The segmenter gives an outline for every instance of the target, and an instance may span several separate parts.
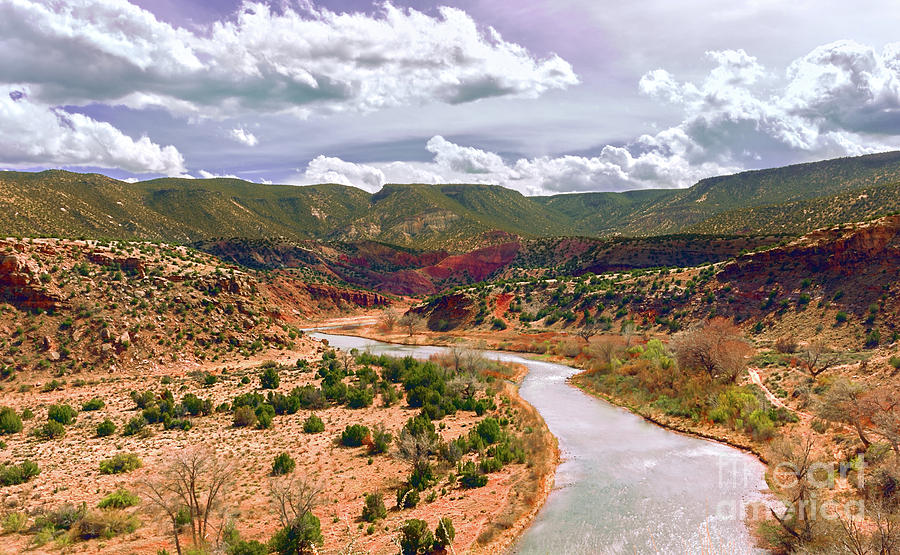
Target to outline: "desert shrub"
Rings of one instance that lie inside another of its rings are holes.
[[[177,418],[179,419],[171,418],[167,413],[163,418],[163,425],[165,430],[177,430],[186,431],[191,429],[193,425],[190,419],[184,418]]]
[[[10,464],[0,463],[0,485],[7,486],[22,484],[28,481],[39,474],[40,470],[37,464],[27,459],[18,465]]]
[[[447,517],[442,517],[439,521],[434,534],[435,539],[434,544],[435,548],[440,549],[445,549],[451,545],[455,537],[455,530],[451,518]]]
[[[141,392],[132,391],[130,395],[132,399],[135,403],[137,408],[141,410],[146,408],[155,402],[155,396],[153,392],[148,390]]]
[[[414,487],[407,485],[402,485],[397,491],[396,502],[397,500],[397,507],[401,509],[406,508],[413,508],[418,505],[420,498],[419,491]]]
[[[36,438],[47,440],[60,438],[64,436],[66,432],[64,425],[55,420],[50,420],[34,430],[33,434]]]
[[[771,419],[766,412],[757,409],[749,415],[746,425],[753,438],[759,441],[764,441],[772,438],[775,434],[775,426]]]
[[[292,393],[288,395],[270,391],[267,396],[267,403],[273,406],[275,413],[279,415],[290,414],[294,414],[302,407],[302,403],[300,397]]]
[[[98,508],[103,509],[122,509],[138,505],[140,503],[140,499],[136,494],[124,489],[120,489],[105,496],[98,504]]]
[[[290,474],[295,468],[296,464],[293,458],[292,459],[288,453],[284,452],[276,456],[272,468],[272,474],[276,476]]]
[[[267,555],[269,552],[269,548],[267,545],[256,540],[239,540],[230,545],[227,551],[228,555]]]
[[[109,436],[115,433],[116,429],[116,425],[108,418],[98,424],[96,429],[96,433],[98,437],[104,437]]]
[[[21,416],[22,420],[30,420],[34,418],[34,414],[32,410],[31,409],[26,407],[21,412]]]
[[[466,464],[462,465],[458,468],[459,472],[459,480],[462,487],[466,489],[469,489],[486,486],[487,482],[487,477],[476,469],[474,462],[468,461]]]
[[[299,398],[301,408],[309,410],[313,410],[322,409],[327,407],[327,401],[322,391],[311,385],[304,385],[306,386],[296,387],[291,391],[291,395]]]
[[[105,402],[100,398],[96,397],[89,400],[82,404],[81,410],[86,412],[91,411],[95,411],[103,409],[105,406]]]
[[[23,428],[22,419],[16,414],[15,410],[9,407],[0,407],[0,434],[12,434],[21,432]]]
[[[504,330],[507,328],[507,324],[500,318],[496,317],[492,319],[491,325],[492,329],[497,330]]]
[[[873,329],[867,334],[865,342],[865,346],[868,348],[874,348],[878,346],[881,342],[881,334],[879,329]]]
[[[261,404],[265,402],[265,398],[261,394],[253,392],[250,392],[242,394],[235,397],[232,402],[232,409],[236,409],[240,407],[246,406],[254,409]]]
[[[134,532],[140,524],[136,516],[115,509],[101,512],[89,511],[72,525],[72,535],[76,538],[83,540],[98,538],[108,539],[122,534]]]
[[[418,519],[410,519],[405,521],[400,530],[400,546],[402,555],[415,555],[429,552],[434,542],[434,538],[425,521]]]
[[[143,430],[146,426],[147,422],[143,416],[135,416],[130,419],[123,428],[122,435],[127,436],[135,435]]]
[[[3,518],[2,525],[2,533],[7,534],[18,533],[24,530],[26,526],[28,518],[24,512],[14,511],[9,513]]]
[[[348,388],[346,397],[347,403],[350,408],[364,408],[372,405],[374,397],[374,392],[368,387],[356,387],[352,388]]]
[[[788,354],[796,352],[798,345],[796,338],[792,335],[783,335],[778,338],[775,343],[775,348],[779,353]]]
[[[69,530],[80,520],[84,517],[87,512],[86,504],[76,505],[69,503],[64,503],[55,509],[45,511],[37,516],[35,520],[35,527],[40,528],[50,527],[56,530]]]
[[[303,422],[303,431],[306,433],[318,433],[324,431],[325,427],[323,421],[318,416],[314,414],[310,414]]]
[[[258,406],[255,411],[255,415],[257,420],[257,427],[261,429],[267,429],[273,427],[273,420],[275,415],[275,411],[273,407],[267,403],[265,403]]]
[[[296,555],[314,553],[313,546],[323,543],[320,520],[310,512],[306,512],[297,517],[291,525],[280,530],[272,537],[269,543],[270,550],[281,555]]]
[[[500,440],[502,434],[502,430],[497,420],[492,417],[488,417],[483,420],[476,426],[475,433],[487,444],[491,444]]]
[[[382,493],[375,493],[365,494],[365,500],[362,512],[362,519],[367,522],[375,522],[380,519],[386,518],[387,512]]]
[[[209,400],[204,400],[191,393],[187,393],[183,398],[181,403],[184,411],[192,416],[207,415],[212,412],[212,402]]]
[[[674,335],[671,342],[679,367],[683,370],[697,370],[705,373],[711,378],[728,382],[734,382],[746,366],[746,357],[752,349],[743,338],[739,327],[724,318],[714,318],[709,321]]]
[[[264,368],[260,375],[260,384],[263,389],[277,389],[280,384],[280,376],[277,368],[271,366]]]
[[[837,324],[842,324],[848,321],[848,314],[844,311],[838,311],[835,316],[835,320]]]
[[[49,407],[48,412],[48,419],[59,423],[65,425],[71,424],[75,419],[77,412],[74,408],[66,404],[54,404]]]
[[[370,432],[368,427],[358,424],[348,425],[341,434],[341,444],[348,447],[360,447],[369,437]]]
[[[257,421],[256,415],[254,409],[249,406],[239,406],[234,410],[233,419],[233,426],[238,427],[247,427],[254,426]]]
[[[372,443],[370,446],[370,452],[373,454],[379,454],[387,451],[392,441],[392,434],[386,431],[383,425],[376,425],[372,431]]]
[[[100,462],[99,467],[101,474],[118,474],[128,472],[142,467],[142,462],[136,454],[132,453],[120,453]]]
[[[420,461],[415,464],[407,482],[410,486],[419,491],[423,491],[433,484],[435,481],[434,470],[431,464],[427,461]]]

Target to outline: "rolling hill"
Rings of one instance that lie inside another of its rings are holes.
[[[347,241],[352,242],[371,240],[406,247],[461,252],[508,241],[510,235],[526,238],[570,236],[602,237],[615,235],[641,237],[687,233],[721,235],[802,234],[821,226],[876,217],[900,208],[900,151],[740,173],[702,180],[688,189],[639,190],[620,193],[601,192],[530,197],[497,185],[387,185],[374,195],[353,187],[331,184],[309,186],[263,185],[235,179],[196,179],[166,178],[130,183],[102,175],[53,170],[38,172],[0,172],[0,235],[82,237],[191,243],[222,238]]]

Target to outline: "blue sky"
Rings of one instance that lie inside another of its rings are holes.
[[[900,40],[895,29],[900,7],[896,2],[776,1],[652,0],[630,3],[582,0],[368,2],[361,0],[318,2],[291,0],[268,2],[149,0],[0,0],[0,168],[16,169],[68,168],[139,180],[166,174],[199,177],[229,175],[259,182],[304,184],[332,181],[376,191],[385,182],[499,183],[527,194],[688,186],[703,177],[747,169],[900,148]]]

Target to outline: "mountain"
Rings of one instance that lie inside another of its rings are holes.
[[[235,179],[199,179],[167,178],[131,183],[101,175],[52,170],[41,172],[0,172],[0,235],[82,237],[194,243],[222,238],[341,241],[354,242],[370,240],[409,248],[463,252],[513,240],[565,236],[599,237],[616,235],[642,237],[683,233],[725,235],[801,234],[821,226],[876,217],[899,208],[900,151],[739,173],[706,179],[689,188],[526,197],[513,190],[494,185],[386,185],[374,195],[356,188],[333,184],[307,186],[263,185]]]
[[[853,157],[848,157],[704,179],[688,189],[635,191],[620,193],[592,193],[535,197],[536,201],[565,215],[569,223],[582,229],[589,235],[619,234],[634,236],[648,236],[678,233],[783,233],[802,234],[822,226],[881,215],[891,210],[870,209],[847,203],[854,198],[852,192],[866,189],[871,196],[885,197],[889,203],[900,180],[900,151]],[[804,209],[824,211],[809,219]],[[772,219],[780,221],[776,226],[767,224]],[[893,188],[882,192],[883,187]]]

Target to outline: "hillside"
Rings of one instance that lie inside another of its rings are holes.
[[[104,238],[188,243],[235,237],[244,239],[317,240],[347,242],[374,241],[419,249],[463,252],[508,241],[511,234],[526,239],[566,236],[651,236],[684,233],[723,235],[801,234],[822,226],[877,217],[899,208],[900,151],[741,173],[702,180],[689,189],[570,194],[530,198],[510,189],[491,185],[387,185],[374,195],[353,187],[330,184],[309,186],[263,185],[235,179],[191,179],[169,178],[129,183],[101,175],[52,170],[41,172],[0,172],[0,235]]]

